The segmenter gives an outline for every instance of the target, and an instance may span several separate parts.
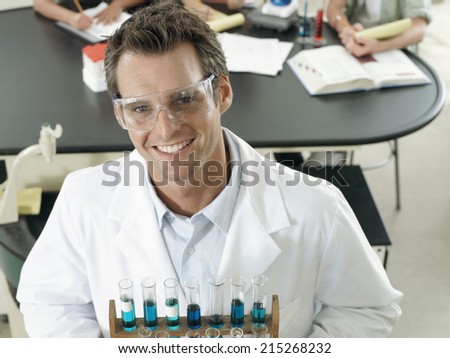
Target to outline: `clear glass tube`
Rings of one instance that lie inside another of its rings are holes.
[[[144,277],[141,282],[142,293],[143,303],[144,321],[144,325],[152,330],[156,329],[158,325],[157,316],[157,310],[156,287],[156,280],[152,277]]]
[[[214,327],[209,327],[205,332],[205,338],[221,338],[221,334],[220,330]]]
[[[265,324],[266,308],[267,295],[266,290],[266,284],[268,280],[265,275],[257,275],[252,278],[253,290],[252,320],[252,324],[261,325]]]
[[[237,327],[233,327],[230,331],[230,338],[243,338],[244,334],[243,330],[242,329]]]
[[[224,284],[225,281],[223,277],[219,276],[213,276],[209,279],[210,287],[210,298],[211,302],[210,307],[210,326],[215,328],[219,328],[223,326],[223,306]]]
[[[168,332],[164,330],[159,330],[155,332],[154,337],[155,338],[169,338],[170,336]]]
[[[173,278],[169,278],[164,281],[165,291],[165,308],[166,322],[168,329],[173,330],[178,330],[180,323],[179,307],[178,292],[178,281]]]
[[[264,324],[253,324],[252,327],[252,338],[266,338],[268,333],[268,327]]]
[[[137,328],[138,337],[141,338],[150,338],[152,333],[152,330],[149,328],[145,326],[141,326]]]
[[[188,330],[185,335],[186,338],[201,338],[201,333],[197,330]]]
[[[133,288],[133,281],[129,279],[124,279],[119,282],[120,308],[124,331],[132,331],[136,329],[136,321],[134,301]]]
[[[200,294],[200,284],[198,279],[194,277],[191,277],[186,280],[187,306],[187,324],[190,329],[196,329],[200,328],[201,324]]]
[[[245,291],[245,287],[246,281],[244,277],[239,275],[236,275],[231,277],[230,281],[231,285],[231,303],[230,320],[231,326],[235,327],[239,327],[243,326],[244,322],[244,309],[245,297],[244,299]]]

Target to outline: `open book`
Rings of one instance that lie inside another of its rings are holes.
[[[430,79],[400,50],[393,50],[358,58],[348,53],[342,45],[333,45],[320,48],[301,51],[287,61],[289,65],[310,95],[317,95],[367,90],[378,89],[388,87],[394,87],[426,84],[430,83]]]
[[[77,29],[66,23],[60,21],[56,22],[56,25],[67,30],[72,33],[81,37],[91,43],[95,43],[107,40],[107,39],[122,23],[128,19],[131,15],[123,11],[121,15],[115,22],[106,25],[94,22],[91,27],[85,30],[81,30]],[[98,6],[84,10],[84,14],[88,16],[93,17],[105,9],[108,5],[102,1]]]

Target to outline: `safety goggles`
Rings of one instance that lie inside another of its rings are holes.
[[[178,124],[186,123],[194,119],[198,116],[209,112],[213,104],[213,89],[212,82],[215,77],[213,74],[204,80],[195,84],[182,88],[170,90],[132,98],[119,98],[114,96],[112,100],[116,117],[122,128],[128,130],[153,130],[158,120],[159,113],[164,110],[171,121]]]

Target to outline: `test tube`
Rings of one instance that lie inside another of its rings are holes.
[[[194,277],[189,277],[186,282],[187,294],[187,324],[190,329],[196,329],[200,328],[201,324],[200,294],[199,290],[200,286],[198,279]]]
[[[166,322],[168,329],[173,330],[178,330],[180,323],[179,309],[178,292],[178,281],[173,278],[169,278],[164,281],[165,291],[165,308]]]
[[[211,327],[217,328],[221,328],[223,325],[223,306],[224,282],[224,278],[220,276],[213,276],[209,278],[210,288],[210,297],[211,301],[210,308],[211,312],[210,313],[210,321],[209,323]]]
[[[268,327],[264,324],[253,324],[252,327],[252,338],[266,338],[268,333]]]
[[[119,283],[120,304],[121,314],[123,325],[124,331],[132,331],[136,329],[136,320],[134,303],[133,286],[133,281],[129,279],[122,279]]]
[[[205,338],[222,338],[220,330],[214,327],[209,327],[205,332]]]
[[[268,280],[265,275],[257,275],[252,278],[253,290],[253,296],[252,319],[252,323],[255,325],[265,325],[266,307],[266,301],[267,297],[266,290],[266,284]]]
[[[323,23],[323,19],[324,3],[323,1],[321,7],[317,10],[315,22],[314,35],[314,42],[317,44],[322,44],[323,39],[322,37]]]
[[[168,332],[164,330],[159,330],[155,332],[154,338],[170,338],[170,336]]]
[[[137,328],[138,337],[141,338],[150,338],[152,333],[152,330],[145,326],[141,326]]]
[[[230,331],[230,338],[243,338],[244,334],[243,330],[242,329],[237,327],[233,327]]]
[[[239,327],[243,326],[244,322],[244,307],[245,297],[244,299],[246,281],[244,277],[239,275],[235,275],[230,278],[231,288],[231,307],[230,320],[231,326],[235,327]]]
[[[156,329],[158,325],[157,316],[157,310],[156,287],[156,280],[152,277],[146,277],[142,279],[141,284],[143,301],[144,321],[144,325],[152,330]]]
[[[201,338],[201,333],[197,330],[193,329],[195,330],[188,330],[185,335],[185,338]]]
[[[309,1],[308,0],[304,0],[304,5],[303,16],[301,19],[299,27],[299,36],[306,38],[310,36],[311,24],[310,20],[308,18],[308,5]]]

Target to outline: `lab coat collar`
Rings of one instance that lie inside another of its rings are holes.
[[[235,274],[243,275],[248,278],[258,274],[263,274],[282,251],[270,235],[291,225],[279,187],[279,181],[273,176],[276,185],[267,185],[265,181],[265,171],[270,170],[261,166],[262,159],[254,149],[231,132],[227,130],[230,137],[239,143],[241,164],[250,163],[252,174],[252,180],[248,181],[255,184],[241,187],[232,220],[219,270],[219,274],[225,277],[229,277]],[[242,181],[249,180],[243,171]],[[252,285],[247,285],[247,291]],[[254,177],[259,179],[254,181]]]
[[[250,146],[228,130],[224,129],[230,137],[239,144],[241,163],[255,163],[251,167],[253,177],[259,178],[252,185],[242,186],[240,191],[232,218],[218,274],[226,278],[238,273],[248,278],[258,274],[263,274],[282,251],[270,235],[291,225],[278,184],[282,185],[274,175],[273,179],[276,184],[268,185],[265,181],[266,170],[272,170],[261,165],[262,157]],[[115,191],[109,210],[109,218],[119,222],[121,227],[115,239],[118,248],[137,266],[142,265],[162,282],[167,277],[177,277],[159,229],[154,207],[147,186],[149,181],[141,179],[137,170],[130,173],[130,186],[120,185]],[[135,151],[130,154],[130,160],[135,160],[144,163],[143,158]],[[243,172],[242,180],[250,179]],[[137,185],[140,178],[144,185]]]
[[[135,150],[130,154],[129,162],[135,164],[128,169],[129,173],[129,185],[125,185],[123,180],[114,192],[108,213],[108,219],[118,222],[119,229],[114,239],[116,247],[127,258],[127,262],[131,263],[132,271],[129,275],[142,279],[145,275],[154,276],[161,286],[166,278],[177,278],[176,273],[173,267],[158,225],[154,206],[152,202],[148,186],[149,182],[147,178],[147,166],[144,159]],[[180,304],[184,304],[186,300],[180,291]],[[120,172],[125,178],[124,170]],[[136,164],[140,162],[142,167]]]

